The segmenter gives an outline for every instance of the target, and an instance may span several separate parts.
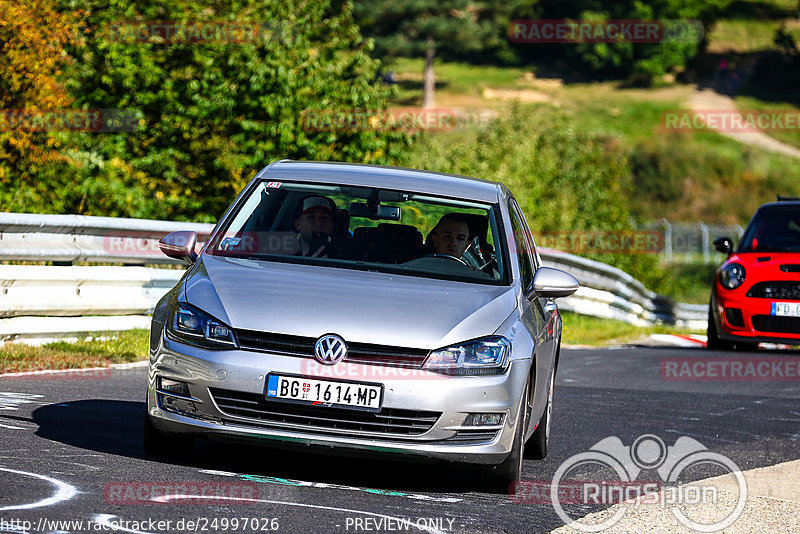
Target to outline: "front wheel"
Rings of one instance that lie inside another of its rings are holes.
[[[554,378],[555,370],[552,370],[548,383],[547,404],[540,420],[529,441],[527,450],[531,459],[542,460],[547,456],[548,452],[551,424],[553,400]]]
[[[193,437],[165,434],[154,427],[148,413],[144,414],[144,427],[142,441],[145,454],[149,456],[162,457],[172,457],[185,456],[191,453],[193,447],[194,441]]]
[[[709,308],[707,332],[707,349],[712,350],[733,350],[733,343],[722,339],[719,336],[715,321],[711,309]]]
[[[528,383],[524,390],[523,397],[520,404],[517,425],[512,449],[509,455],[502,463],[490,468],[490,474],[493,488],[500,492],[505,492],[509,491],[511,485],[521,480],[525,450],[525,441],[524,437],[529,417],[528,401],[530,389],[530,383]]]
[[[758,342],[749,342],[741,341],[731,342],[720,338],[712,312],[709,309],[707,333],[707,348],[710,350],[719,350],[754,351],[758,350]]]

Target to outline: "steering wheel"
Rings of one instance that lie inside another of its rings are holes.
[[[468,267],[467,263],[462,259],[452,255],[442,253],[438,253],[429,253],[424,257],[434,257],[452,260],[458,262],[463,265]]]

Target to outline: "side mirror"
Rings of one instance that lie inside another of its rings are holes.
[[[195,250],[197,239],[197,234],[193,231],[177,231],[171,233],[164,237],[159,241],[159,247],[162,252],[169,257],[184,261],[186,261],[191,264],[195,262],[198,256]]]
[[[718,251],[730,255],[733,250],[733,243],[731,239],[727,237],[718,237],[713,243],[714,248]]]
[[[536,272],[533,281],[533,291],[539,296],[547,298],[552,298],[565,297],[571,295],[578,289],[580,284],[577,279],[568,273],[557,269],[546,267],[540,267]]]

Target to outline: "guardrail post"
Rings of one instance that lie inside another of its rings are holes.
[[[672,243],[673,237],[673,228],[671,223],[665,219],[662,219],[662,223],[665,227],[665,246],[664,250],[665,260],[667,263],[672,264],[673,260],[673,247]]]
[[[701,231],[702,238],[703,258],[704,264],[710,263],[710,244],[708,226],[704,223],[699,223],[699,227]]]

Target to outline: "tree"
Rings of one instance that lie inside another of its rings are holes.
[[[26,0],[18,1],[0,0],[0,114],[0,210],[23,209],[20,199],[31,197],[38,198],[52,194],[39,182],[40,173],[47,167],[64,167],[68,161],[59,151],[61,145],[58,134],[42,123],[30,120],[31,116],[40,118],[46,113],[56,113],[70,105],[71,99],[59,77],[69,60],[64,47],[68,45],[78,46],[80,42],[79,13],[58,11],[57,6],[52,0]]]
[[[566,57],[576,58],[593,70],[627,78],[631,82],[641,85],[649,85],[656,78],[670,71],[681,68],[701,51],[706,41],[705,34],[732,0],[659,0],[651,2],[642,2],[638,0],[623,0],[612,2],[605,0],[541,0],[539,5],[541,9],[540,16],[544,19],[569,19],[586,20],[598,23],[609,20],[657,20],[663,23],[667,33],[674,32],[680,37],[657,43],[639,43],[622,40],[618,42],[581,42],[562,45]]]
[[[81,162],[86,212],[120,211],[126,205],[100,192],[104,182],[120,183],[119,191],[133,196],[128,204],[136,216],[215,220],[249,179],[271,160],[283,158],[356,161],[383,164],[401,163],[408,137],[401,133],[370,131],[315,131],[304,127],[303,116],[310,111],[384,110],[387,91],[374,81],[380,64],[369,57],[369,50],[351,16],[349,4],[334,6],[330,0],[252,0],[242,3],[217,2],[211,7],[188,0],[68,0],[88,9],[87,22],[91,30],[86,48],[73,50],[76,61],[70,72],[70,87],[79,105],[89,108],[114,108],[138,113],[141,119],[135,131],[100,134],[76,134],[78,148],[71,156]],[[134,192],[144,190],[143,200]]]
[[[441,49],[457,51],[461,53],[475,52],[496,44],[498,36],[498,25],[495,17],[497,12],[488,2],[468,0],[417,0],[402,2],[394,0],[359,0],[355,5],[354,11],[357,19],[367,34],[373,36],[380,51],[386,55],[401,55],[424,56],[425,60],[423,88],[423,107],[433,107],[435,86],[434,58]],[[505,27],[501,33],[505,36]]]

